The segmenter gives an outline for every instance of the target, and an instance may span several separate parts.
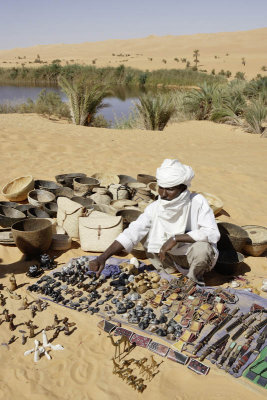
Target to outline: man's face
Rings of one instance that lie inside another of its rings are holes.
[[[182,184],[177,186],[169,188],[164,188],[160,186],[158,188],[158,192],[161,198],[164,200],[170,201],[177,197],[186,189],[186,185]]]

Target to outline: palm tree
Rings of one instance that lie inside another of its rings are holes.
[[[107,106],[107,105],[103,103],[103,100],[110,92],[107,87],[102,85],[93,83],[89,85],[84,79],[76,81],[70,81],[61,75],[57,81],[69,99],[69,103],[71,115],[73,123],[77,125],[89,126],[97,112]]]
[[[252,100],[250,104],[246,108],[244,113],[245,125],[248,131],[252,133],[262,134],[264,130],[263,123],[266,121],[267,117],[267,109],[262,98],[260,96],[260,98],[256,100]]]
[[[141,119],[143,120],[145,128],[149,130],[157,130],[162,131],[165,127],[170,119],[176,111],[175,105],[170,95],[158,94],[154,96],[148,95],[144,95],[139,98],[140,104],[136,103],[135,106]]]
[[[199,62],[198,56],[200,55],[199,52],[199,50],[197,49],[193,51],[193,56],[196,69],[197,69],[197,65]]]
[[[205,81],[204,84],[199,86],[201,88],[191,90],[188,95],[185,96],[184,104],[187,111],[194,113],[197,120],[205,120],[209,119],[213,106],[215,100],[219,93],[219,90],[216,85],[208,85]]]

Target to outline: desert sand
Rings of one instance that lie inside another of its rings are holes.
[[[230,126],[198,121],[191,121],[171,125],[161,132],[88,128],[46,119],[38,115],[0,115],[1,169],[0,186],[22,174],[31,174],[37,179],[53,179],[56,174],[72,172],[84,172],[89,176],[95,172],[106,171],[135,176],[139,173],[153,174],[164,158],[177,158],[193,167],[196,175],[191,189],[217,194],[224,202],[224,213],[217,219],[240,224],[257,224],[267,227],[266,201],[267,187],[266,173],[267,161],[267,141],[256,135],[249,134]],[[0,346],[1,359],[0,372],[0,399],[70,400],[75,398],[79,400],[95,399],[108,400],[127,398],[190,400],[196,398],[206,400],[222,399],[237,400],[249,399],[262,400],[266,397],[266,390],[261,389],[244,378],[235,379],[210,364],[211,370],[207,377],[199,376],[185,367],[166,359],[159,367],[160,371],[149,384],[143,394],[138,394],[124,382],[112,374],[112,363],[113,349],[105,333],[97,328],[99,318],[69,310],[51,303],[48,309],[36,315],[34,322],[38,327],[37,332],[53,322],[54,312],[61,319],[66,316],[76,323],[77,329],[69,338],[61,333],[55,342],[64,346],[64,351],[50,352],[53,360],[49,361],[44,357],[34,365],[32,354],[24,358],[24,351],[33,347],[33,339],[28,339],[26,345],[22,346],[18,330],[26,327],[20,326],[12,333],[8,330],[6,321],[0,325],[0,342],[7,342],[13,333],[19,338],[7,350],[6,346]],[[0,246],[0,283],[7,287],[9,274],[15,272],[19,287],[16,292],[24,296],[28,284],[34,282],[24,275],[31,261],[24,261],[22,254],[15,246]],[[267,272],[267,258],[261,257],[246,257],[238,272],[249,280],[249,286],[266,298],[266,293],[260,292],[261,283]],[[30,319],[30,310],[17,311],[22,302],[8,299],[5,308],[17,315],[15,325]],[[57,257],[58,263],[65,263],[70,259],[84,254],[76,242],[71,249]],[[215,286],[228,284],[225,277],[212,271],[206,282]],[[134,349],[132,356],[138,358],[150,355],[148,350]],[[41,341],[41,333],[35,337]],[[162,360],[156,356],[157,362]]]
[[[9,50],[0,50],[0,67],[15,67],[23,64],[27,67],[34,67],[42,65],[33,63],[38,54],[43,62],[51,63],[54,59],[61,59],[61,65],[75,63],[89,65],[93,63],[96,67],[111,66],[116,67],[121,64],[143,70],[170,69],[175,68],[184,69],[187,64],[180,61],[185,57],[193,67],[193,50],[198,49],[200,53],[198,66],[199,70],[206,70],[209,74],[214,68],[217,74],[220,70],[231,71],[233,77],[237,71],[244,72],[246,79],[252,79],[258,74],[265,76],[267,72],[262,70],[263,65],[267,68],[267,28],[246,31],[211,33],[175,36],[169,35],[160,37],[152,35],[141,39],[111,40],[96,42],[86,42],[79,44],[69,44],[39,45],[27,48],[17,48]],[[179,58],[179,63],[174,59]]]

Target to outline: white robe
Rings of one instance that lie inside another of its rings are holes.
[[[175,222],[172,232],[166,232],[165,235],[160,238],[160,242],[149,242],[149,234],[157,222],[157,212],[159,204],[159,200],[156,201],[147,206],[143,214],[141,214],[137,220],[132,222],[115,240],[119,241],[129,254],[134,246],[135,246],[147,235],[145,246],[151,252],[149,249],[155,249],[155,252],[159,252],[158,248],[164,244],[168,239],[171,236],[176,233],[186,233],[196,241],[204,241],[209,243],[212,245],[214,252],[214,259],[212,265],[213,267],[215,265],[218,257],[217,243],[220,237],[220,235],[213,212],[209,206],[208,202],[202,195],[190,193],[190,208],[186,218],[185,231],[183,232],[179,231],[175,232]],[[186,255],[191,244],[183,244],[179,244],[173,248],[170,253],[176,255]]]

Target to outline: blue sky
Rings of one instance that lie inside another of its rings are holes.
[[[0,50],[18,47],[27,47],[39,44],[78,43],[89,41],[96,41],[116,39],[141,38],[152,34],[160,36],[167,35],[176,35],[246,30],[267,27],[267,0],[147,0],[27,0],[0,0]]]

